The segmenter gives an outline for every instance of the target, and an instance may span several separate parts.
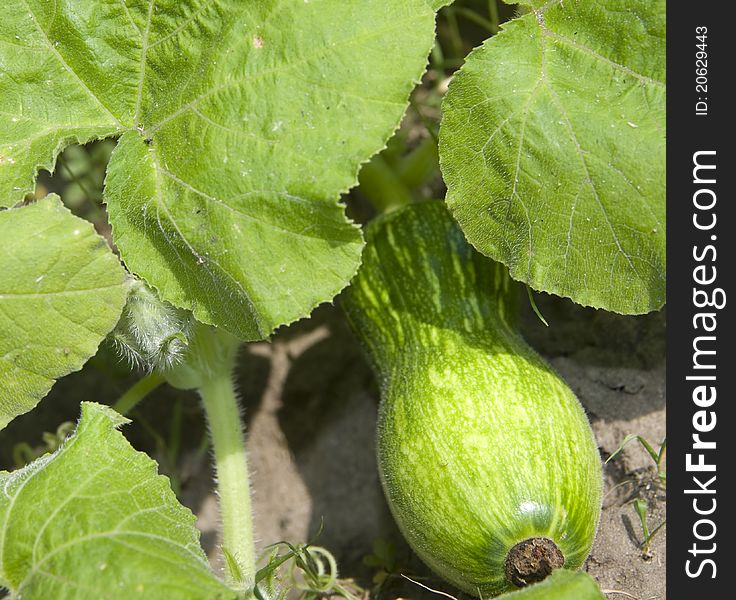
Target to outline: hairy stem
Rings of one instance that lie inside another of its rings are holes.
[[[253,537],[252,514],[247,459],[238,401],[230,372],[212,374],[199,388],[208,419],[216,466],[218,491],[223,535],[223,547],[229,568],[229,577],[232,583],[246,590],[252,589],[255,582],[255,557]]]
[[[193,329],[188,351],[184,361],[165,373],[168,382],[178,389],[197,390],[202,399],[209,426],[209,436],[214,452],[223,540],[222,551],[227,568],[226,575],[228,583],[244,592],[243,598],[252,599],[256,573],[251,502],[246,449],[238,400],[233,381],[237,355],[241,342],[226,331],[197,322]]]

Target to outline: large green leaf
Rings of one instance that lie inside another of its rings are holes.
[[[452,3],[455,0],[426,0],[429,5],[435,10],[437,10]]]
[[[121,140],[111,159],[105,190],[115,240],[128,267],[158,289],[163,299],[193,311],[199,320],[224,327],[243,339],[262,339],[276,327],[306,315],[317,304],[331,299],[351,279],[359,262],[362,245],[361,231],[347,220],[337,198],[355,183],[358,166],[383,147],[401,119],[411,89],[422,73],[433,41],[434,13],[427,0],[261,0],[118,0],[9,0],[0,11],[4,23],[0,33],[0,190],[13,202],[31,188],[34,170],[51,164],[60,148],[72,141],[120,134]]]
[[[80,368],[95,352],[102,339],[116,325],[126,299],[125,271],[102,237],[96,234],[91,224],[72,215],[54,195],[32,205],[0,212],[0,430],[16,416],[32,409],[49,390],[56,379]]]
[[[200,545],[194,515],[178,503],[166,478],[157,474],[155,462],[129,445],[116,428],[128,421],[106,406],[83,402],[82,415],[76,433],[56,453],[42,457],[19,471],[0,475],[0,584],[7,586],[15,597],[26,600],[117,599],[143,598],[175,600],[210,600],[236,597],[212,573]]]
[[[453,81],[444,102],[440,141],[441,166],[448,188],[448,205],[472,244],[482,252],[509,265],[512,276],[534,288],[571,298],[578,303],[625,313],[641,313],[660,308],[665,299],[665,0],[571,0],[543,2],[539,0],[527,3],[532,11],[506,25],[501,32],[472,53]]]
[[[588,573],[558,569],[542,582],[529,586],[520,590],[499,596],[496,600],[605,600],[606,598],[593,578]]]

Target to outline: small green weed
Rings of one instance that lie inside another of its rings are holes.
[[[666,457],[666,452],[667,442],[665,437],[658,450],[655,450],[651,444],[642,436],[637,434],[628,434],[615,451],[605,460],[606,464],[619,455],[626,445],[633,440],[637,440],[646,451],[652,459],[657,469],[657,476],[664,486],[666,486],[666,471],[663,467],[663,462]]]
[[[42,434],[43,446],[32,447],[26,442],[20,442],[13,447],[12,456],[15,468],[20,468],[26,465],[45,454],[56,451],[61,445],[66,438],[75,428],[75,424],[71,422],[64,422],[53,432],[45,432]]]
[[[663,463],[666,456],[666,437],[657,450],[643,436],[636,434],[628,434],[615,451],[606,459],[606,464],[618,456],[627,444],[635,439],[647,452],[651,458],[657,470],[657,477],[662,486],[666,488],[666,471],[663,467]],[[638,496],[632,503],[635,511],[641,524],[644,540],[641,545],[642,557],[648,559],[652,557],[650,546],[651,542],[654,537],[663,527],[666,523],[666,519],[650,531],[648,522],[649,504],[647,500]]]
[[[350,579],[339,579],[335,557],[325,548],[309,544],[294,545],[287,542],[280,542],[269,547],[262,559],[267,559],[267,564],[256,573],[255,597],[259,600],[281,600],[287,597],[294,597],[300,600],[313,600],[331,598],[343,598],[347,600],[363,600],[368,598],[368,592]],[[226,553],[226,559],[232,571],[233,561],[229,561]],[[291,595],[296,592],[296,596]]]

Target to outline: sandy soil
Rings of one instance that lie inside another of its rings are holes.
[[[256,528],[259,547],[281,540],[300,542],[310,539],[324,524],[318,543],[335,553],[343,577],[352,577],[369,587],[374,571],[362,562],[377,538],[395,543],[406,570],[432,587],[454,593],[414,559],[393,523],[379,485],[374,455],[374,430],[378,395],[373,378],[359,347],[335,307],[319,308],[313,317],[277,334],[272,343],[251,344],[242,354],[239,379],[248,431]],[[530,343],[544,355],[573,388],[588,411],[604,458],[614,451],[626,434],[639,433],[658,446],[665,434],[664,314],[625,318],[576,306],[569,302],[542,295],[537,303],[552,327],[545,328],[525,305],[523,330]],[[651,459],[641,448],[631,443],[620,457],[605,467],[606,493],[603,514],[595,546],[585,568],[608,590],[618,590],[632,596],[610,593],[609,598],[661,599],[665,598],[666,526],[654,539],[648,559],[641,556],[642,530],[631,501],[639,496],[649,501],[651,529],[665,519],[665,492],[657,483]],[[141,407],[138,422],[125,428],[126,435],[136,447],[148,451],[160,461],[162,471],[177,474],[181,500],[198,515],[203,544],[212,556],[217,539],[217,510],[207,453],[199,449],[204,430],[196,397],[164,388]],[[130,381],[103,356],[96,361],[103,374],[88,368],[61,381],[32,414],[16,419],[0,438],[0,468],[9,468],[12,445],[19,440],[39,440],[42,431],[55,429],[62,420],[76,420],[79,400],[113,401]],[[167,439],[174,399],[181,402],[183,418],[181,448],[174,460],[168,459]],[[423,598],[431,594],[399,579],[386,597]],[[155,436],[142,423],[154,424]]]

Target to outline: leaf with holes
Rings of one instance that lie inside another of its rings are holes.
[[[53,196],[28,206],[0,212],[0,357],[0,430],[15,417],[32,409],[49,390],[56,379],[80,368],[95,353],[100,342],[115,325],[121,313],[127,293],[125,272],[103,238],[96,234],[91,224],[73,215]]]
[[[662,307],[665,295],[665,0],[525,1],[529,13],[504,25],[502,32],[474,51],[453,81],[444,102],[440,139],[441,166],[448,188],[448,205],[472,244],[483,253],[509,265],[512,276],[536,289],[571,298],[578,303],[623,313],[643,313]]]
[[[235,599],[236,595],[215,577],[200,546],[194,515],[178,503],[166,478],[157,474],[155,462],[144,454],[134,450],[116,428],[128,421],[106,406],[83,402],[81,418],[75,434],[55,453],[42,457],[21,470],[0,473],[0,583],[8,587],[13,598],[40,599],[102,598],[113,600],[135,597],[196,600]]]
[[[64,145],[110,136],[121,137],[109,165],[105,194],[116,243],[128,268],[146,279],[170,303],[193,310],[199,320],[222,327],[244,339],[263,339],[279,326],[307,315],[315,305],[329,300],[348,283],[358,266],[363,242],[359,229],[346,219],[337,197],[355,184],[359,164],[381,149],[400,121],[413,85],[423,72],[433,40],[435,0],[340,0],[188,1],[12,0],[3,7],[4,24],[0,34],[0,98],[0,198],[13,204],[31,189],[36,169],[49,168]]]

